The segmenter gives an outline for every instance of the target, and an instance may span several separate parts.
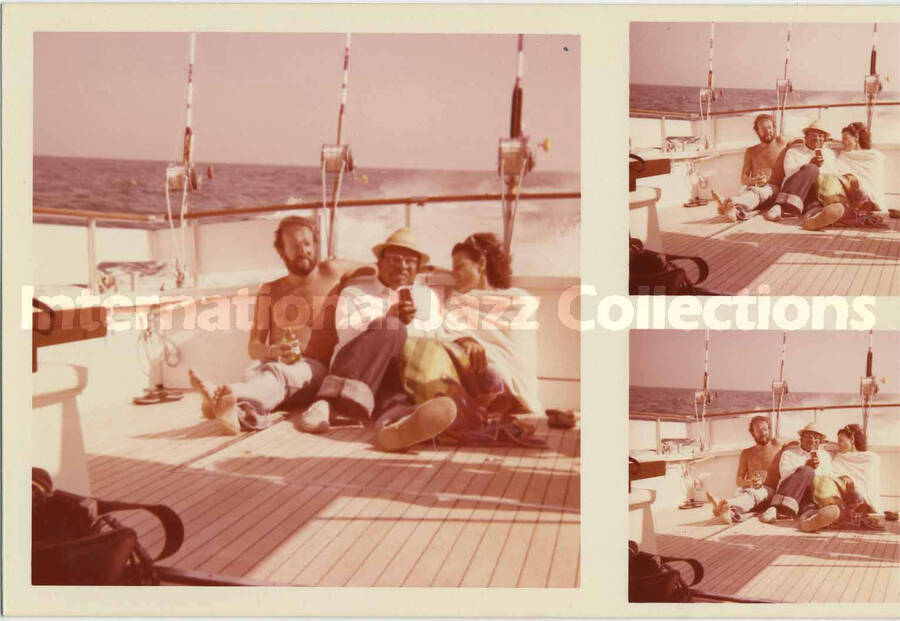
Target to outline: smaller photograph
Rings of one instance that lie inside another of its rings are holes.
[[[629,442],[629,602],[848,603],[895,603],[900,601],[900,531],[897,524],[900,492],[900,332],[726,331],[635,330],[630,333]]]
[[[633,22],[630,26],[629,197],[630,258],[629,287],[631,295],[900,295],[900,91],[890,77],[900,75],[900,23],[878,23]]]

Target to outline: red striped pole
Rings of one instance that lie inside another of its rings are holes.
[[[193,149],[192,119],[193,115],[193,82],[192,78],[195,55],[195,49],[196,33],[191,33],[189,51],[189,60],[187,86],[186,121],[183,151],[183,162],[187,168],[192,161]]]
[[[349,63],[350,53],[351,35],[349,32],[346,36],[343,65],[343,71],[341,97],[337,130],[337,140],[336,144],[340,145],[342,140],[343,119],[346,105],[348,88],[349,74]]]

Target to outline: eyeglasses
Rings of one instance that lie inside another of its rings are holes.
[[[409,256],[384,253],[383,258],[394,267],[405,267],[409,266],[414,267],[418,266],[419,258],[415,256]]]

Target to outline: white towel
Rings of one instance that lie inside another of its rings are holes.
[[[880,458],[876,453],[868,451],[839,453],[833,458],[833,471],[835,476],[846,475],[853,479],[855,488],[862,498],[872,507],[875,512],[880,512]]]
[[[857,149],[850,151],[841,151],[836,160],[836,167],[839,174],[853,173],[859,181],[861,188],[868,193],[872,200],[878,205],[878,209],[882,211],[886,209],[884,193],[884,155],[880,151],[869,149]]]
[[[537,367],[537,311],[539,300],[522,289],[511,288],[502,290],[470,290],[464,294],[452,293],[445,302],[445,314],[441,337],[451,341],[467,336],[476,339],[485,349],[488,363],[501,375],[513,394],[521,400],[531,412],[542,413],[542,409],[538,396]]]

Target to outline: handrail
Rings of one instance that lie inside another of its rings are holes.
[[[398,205],[457,202],[480,202],[501,200],[502,194],[473,194],[399,197],[391,198],[343,200],[337,207],[341,208]],[[168,221],[168,214],[132,214],[117,212],[102,212],[83,210],[40,207],[36,206],[32,209],[34,214],[92,219],[139,221],[151,223],[162,223]],[[321,201],[303,203],[270,205],[230,209],[223,209],[192,212],[185,214],[185,220],[199,220],[210,217],[233,216],[270,213],[284,211],[317,209],[323,206]],[[581,191],[575,192],[545,192],[521,193],[520,200],[550,200],[581,199]],[[180,214],[174,214],[173,221],[180,222],[181,218]]]
[[[33,208],[33,214],[52,215],[52,216],[82,218],[86,219],[136,221],[143,222],[160,222],[159,217],[154,214],[136,214],[120,212],[106,212],[87,210],[60,208],[50,208],[35,206]]]
[[[630,115],[641,115],[655,117],[679,118],[689,120],[700,120],[699,115],[678,111],[630,109]],[[853,103],[809,104],[784,106],[784,110],[823,109],[853,107],[865,107],[869,104],[863,102]],[[727,116],[758,112],[769,112],[781,110],[777,105],[762,107],[728,110],[710,112],[710,116]],[[900,101],[875,101],[873,106],[895,106],[900,105]]]
[[[675,422],[693,422],[695,417],[691,414],[684,414],[639,412],[629,412],[629,419],[638,420],[654,420],[658,419]],[[862,407],[861,403],[860,404],[839,405],[803,406],[785,408],[781,408],[780,412],[849,409],[854,409]],[[771,414],[772,408],[767,409],[741,410],[706,414],[706,418],[726,418],[752,414]],[[900,407],[900,403],[871,403],[872,409]]]

